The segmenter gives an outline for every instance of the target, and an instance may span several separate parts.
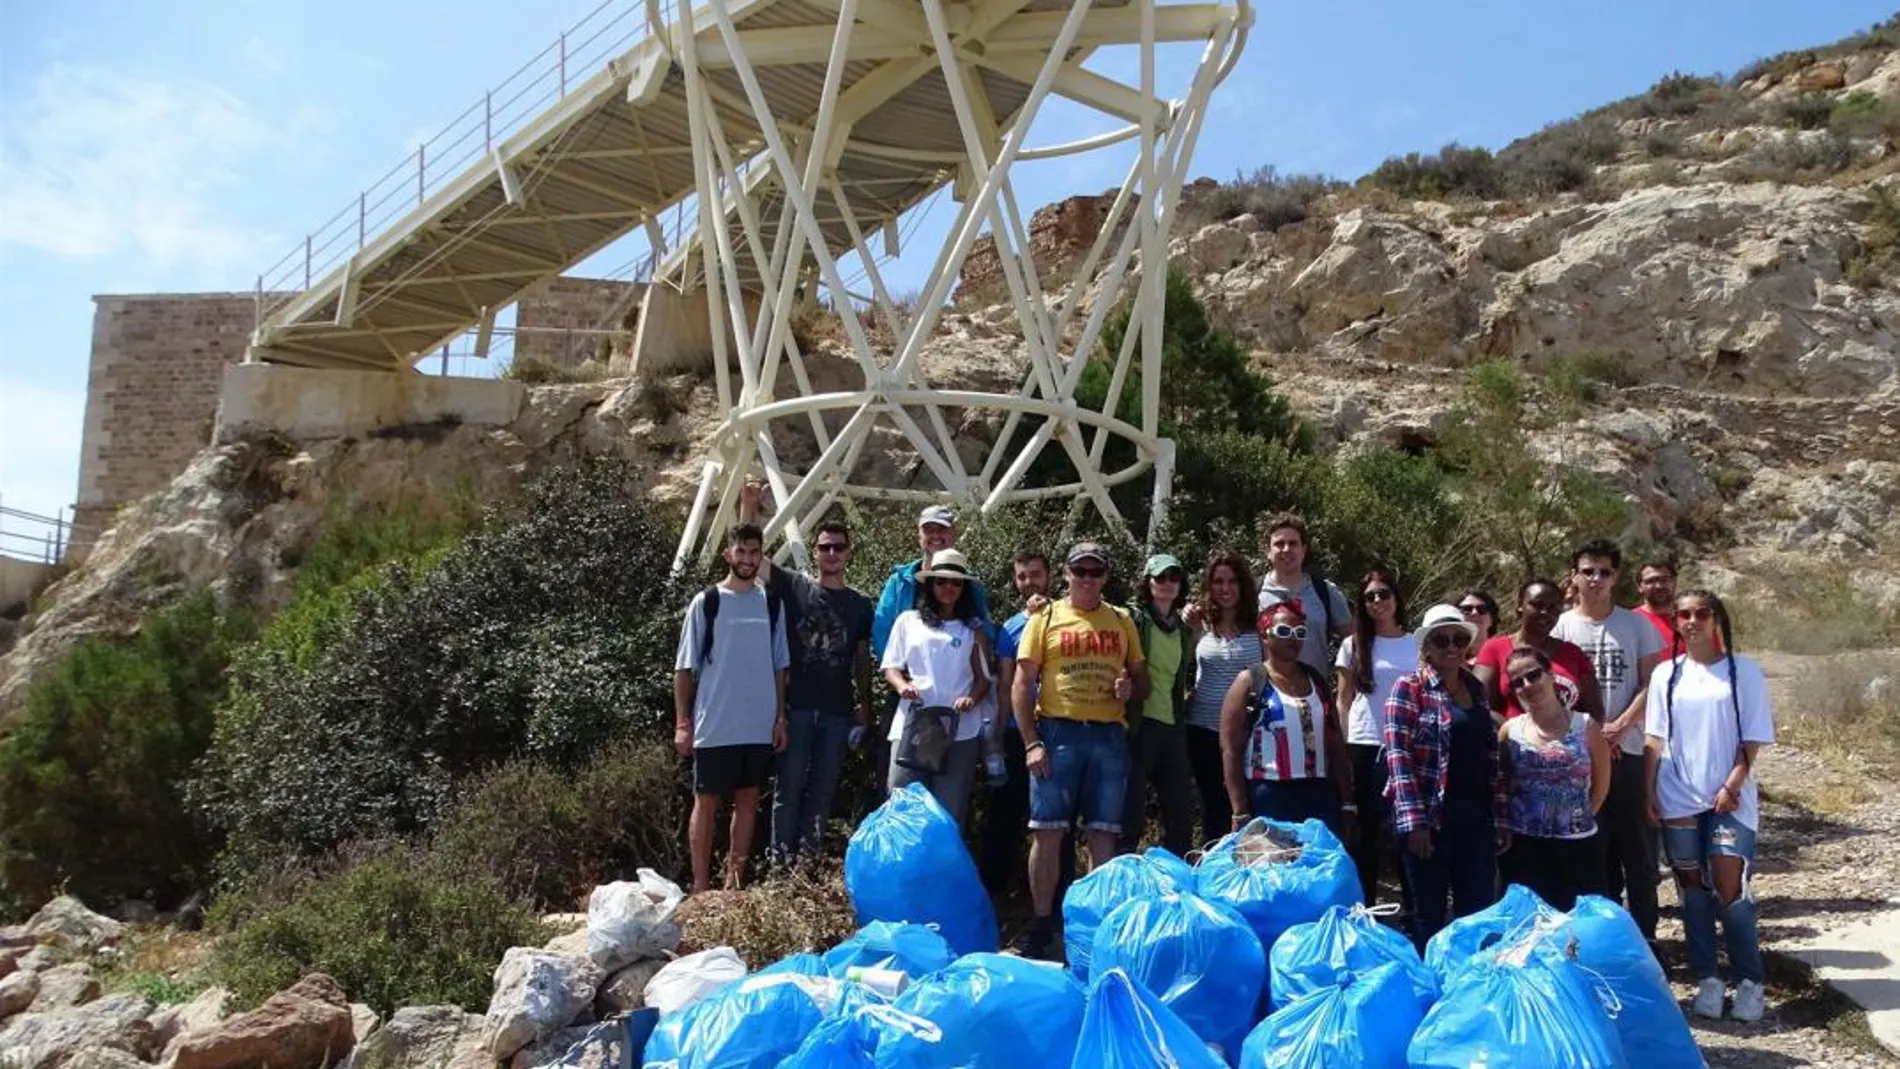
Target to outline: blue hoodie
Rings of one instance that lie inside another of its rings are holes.
[[[897,618],[904,612],[916,607],[918,587],[917,576],[924,563],[922,557],[893,567],[876,604],[871,635],[871,648],[874,665],[881,663]],[[986,591],[981,581],[972,577],[970,582],[977,612],[987,628],[992,626]]]

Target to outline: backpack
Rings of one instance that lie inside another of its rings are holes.
[[[720,594],[718,585],[711,585],[704,589],[701,598],[701,608],[702,636],[700,646],[700,663],[702,667],[711,661],[715,632],[715,623],[719,612]],[[769,583],[761,585],[765,592],[768,609],[769,625],[774,631],[779,627],[782,605],[779,595]]]

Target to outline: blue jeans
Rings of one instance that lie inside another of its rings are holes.
[[[1318,819],[1334,832],[1339,833],[1342,813],[1340,800],[1333,780],[1316,777],[1285,780],[1256,780],[1249,783],[1250,814],[1255,817],[1263,817],[1287,823],[1300,823],[1308,819]]]
[[[1078,816],[1086,830],[1120,833],[1126,794],[1128,755],[1126,729],[1120,723],[1079,721],[1052,717],[1037,719],[1038,734],[1049,754],[1048,776],[1029,776],[1031,830],[1067,830]]]
[[[1756,834],[1731,814],[1717,814],[1711,811],[1696,816],[1694,826],[1680,827],[1665,823],[1662,829],[1664,850],[1677,879],[1688,958],[1696,980],[1718,977],[1715,926],[1719,917],[1735,979],[1763,983],[1765,978],[1758,937],[1758,908],[1750,883]],[[1710,858],[1733,857],[1742,859],[1741,894],[1733,901],[1723,905],[1715,890]],[[1683,885],[1685,874],[1699,874],[1699,886],[1692,889]]]
[[[829,712],[812,709],[788,709],[786,749],[779,755],[776,788],[772,811],[772,848],[780,853],[795,849],[814,853],[819,850],[822,823],[830,814],[855,720],[849,713]]]

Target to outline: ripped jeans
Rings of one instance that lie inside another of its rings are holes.
[[[1765,982],[1757,927],[1758,909],[1751,885],[1756,833],[1733,816],[1708,811],[1691,818],[1694,824],[1679,826],[1667,819],[1661,829],[1665,854],[1676,879],[1689,962],[1696,980],[1719,977],[1715,926],[1719,917],[1734,979]],[[1742,859],[1740,894],[1732,902],[1723,903],[1717,891],[1711,858],[1730,857]]]

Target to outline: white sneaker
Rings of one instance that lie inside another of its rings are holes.
[[[1712,1019],[1720,1019],[1723,1015],[1726,990],[1723,981],[1713,976],[1700,981],[1692,1005],[1692,1011],[1697,1016]]]
[[[1736,987],[1731,1015],[1734,1020],[1745,1022],[1757,1022],[1763,1017],[1765,1010],[1765,992],[1762,984],[1748,980],[1741,980]]]

